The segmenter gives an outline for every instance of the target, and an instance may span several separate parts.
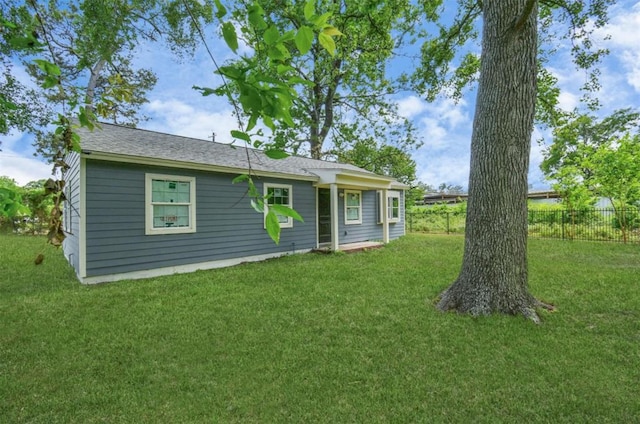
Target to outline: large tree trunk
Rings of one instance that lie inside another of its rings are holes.
[[[538,322],[535,306],[543,306],[529,294],[527,268],[527,177],[536,98],[537,2],[530,0],[484,0],[483,5],[483,24],[481,69],[471,145],[471,162],[465,245],[462,268],[457,280],[443,293],[437,307],[443,311],[452,310],[477,316],[495,313],[522,314]]]

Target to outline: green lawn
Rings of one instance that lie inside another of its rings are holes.
[[[172,423],[191,422],[292,423],[527,422],[640,422],[640,247],[627,245],[530,240],[530,277],[533,294],[557,306],[557,313],[543,313],[544,325],[536,326],[522,318],[497,316],[478,319],[436,312],[432,301],[455,278],[461,259],[463,238],[456,236],[410,235],[379,250],[348,255],[306,254],[237,267],[162,278],[86,286],[79,285],[60,253],[37,238],[0,236],[0,423]],[[35,266],[32,259],[42,251],[46,257],[42,265]]]

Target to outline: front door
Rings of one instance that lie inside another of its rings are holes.
[[[330,190],[319,188],[318,193],[318,243],[331,243],[331,203]]]

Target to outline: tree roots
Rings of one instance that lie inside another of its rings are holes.
[[[468,314],[475,317],[495,314],[520,315],[536,324],[543,323],[537,310],[542,309],[553,313],[556,309],[554,305],[536,299],[532,296],[528,296],[511,302],[492,302],[488,299],[481,296],[477,296],[470,297],[457,295],[450,287],[442,293],[436,303],[436,308],[442,312],[455,311],[461,314]]]

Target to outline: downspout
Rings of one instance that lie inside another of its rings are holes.
[[[339,230],[338,207],[338,186],[335,182],[330,185],[330,194],[331,216],[331,250],[335,252],[339,250]]]
[[[385,244],[389,243],[389,206],[388,191],[385,187],[382,191],[383,203],[382,221],[383,225],[383,243]]]

